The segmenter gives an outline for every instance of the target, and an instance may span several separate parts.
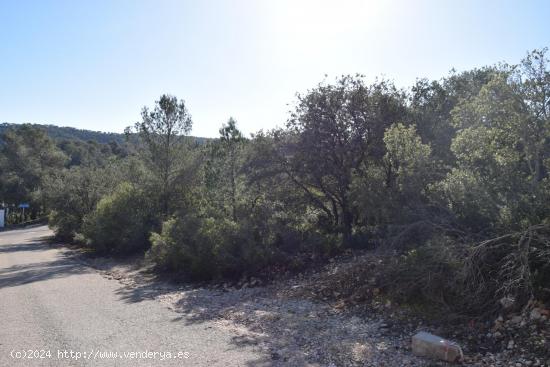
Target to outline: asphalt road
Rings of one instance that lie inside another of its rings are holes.
[[[213,323],[190,323],[155,300],[137,300],[125,297],[120,292],[121,284],[117,281],[104,278],[98,272],[75,261],[58,248],[53,248],[40,240],[52,234],[46,226],[0,232],[0,366],[214,366],[253,366],[266,365],[264,357],[249,347],[238,345],[230,332],[224,330]]]

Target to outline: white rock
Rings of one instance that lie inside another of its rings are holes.
[[[455,343],[435,335],[425,332],[419,332],[412,337],[412,351],[414,355],[440,359],[449,362],[455,362],[463,359],[463,353],[461,347]]]
[[[542,316],[539,310],[535,308],[535,309],[532,310],[530,314],[530,318],[533,320],[537,320],[541,318]]]
[[[499,301],[503,308],[505,309],[509,309],[513,307],[515,303],[515,298],[511,296],[508,296],[501,298]]]

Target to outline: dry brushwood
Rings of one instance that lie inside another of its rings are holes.
[[[550,225],[541,224],[530,227],[524,231],[511,233],[483,241],[473,246],[466,245],[473,242],[467,238],[445,235],[444,227],[437,227],[442,231],[420,246],[408,251],[401,256],[393,258],[382,282],[385,289],[402,301],[425,304],[429,307],[430,312],[438,310],[446,318],[451,320],[470,319],[482,319],[500,312],[502,305],[499,301],[503,298],[512,299],[514,304],[511,310],[523,307],[530,299],[540,297],[550,279]],[[433,223],[418,222],[408,229],[429,228],[433,229]]]
[[[508,234],[484,241],[473,247],[465,262],[463,277],[463,282],[465,289],[465,302],[479,311],[486,315],[498,311],[500,307],[499,300],[505,297],[515,300],[515,308],[520,308],[536,295],[535,276],[545,270],[539,268],[550,265],[550,226],[546,224],[538,224],[523,231]]]

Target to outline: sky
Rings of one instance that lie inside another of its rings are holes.
[[[152,107],[161,94],[168,93],[184,99],[193,119],[193,136],[216,137],[221,125],[232,116],[237,120],[239,128],[247,134],[284,125],[297,93],[304,93],[326,78],[330,81],[343,74],[363,73],[369,82],[380,76],[393,80],[398,87],[408,88],[420,77],[438,79],[448,74],[450,69],[464,70],[500,62],[517,63],[529,50],[550,46],[550,1],[464,0],[325,0],[78,0],[0,0],[0,122],[23,123],[44,123],[102,131],[120,132],[140,119],[142,106]]]

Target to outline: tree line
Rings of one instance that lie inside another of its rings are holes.
[[[161,271],[170,271],[194,279],[219,279],[282,269],[300,270],[314,258],[326,258],[349,248],[375,248],[392,250],[387,264],[385,289],[393,296],[405,302],[430,303],[440,309],[463,315],[484,315],[494,311],[502,297],[513,298],[519,307],[533,297],[550,300],[550,178],[550,73],[545,49],[532,51],[517,65],[499,64],[448,75],[440,80],[418,79],[410,89],[400,89],[384,78],[368,84],[362,75],[348,75],[322,82],[297,97],[285,127],[244,136],[232,117],[220,127],[218,138],[200,143],[188,136],[194,123],[185,101],[163,94],[151,108],[143,107],[140,121],[126,130],[127,143],[103,144],[52,141],[42,130],[26,125],[5,131],[0,149],[1,193],[3,202],[31,201],[46,214],[58,237],[113,255],[141,253]]]

